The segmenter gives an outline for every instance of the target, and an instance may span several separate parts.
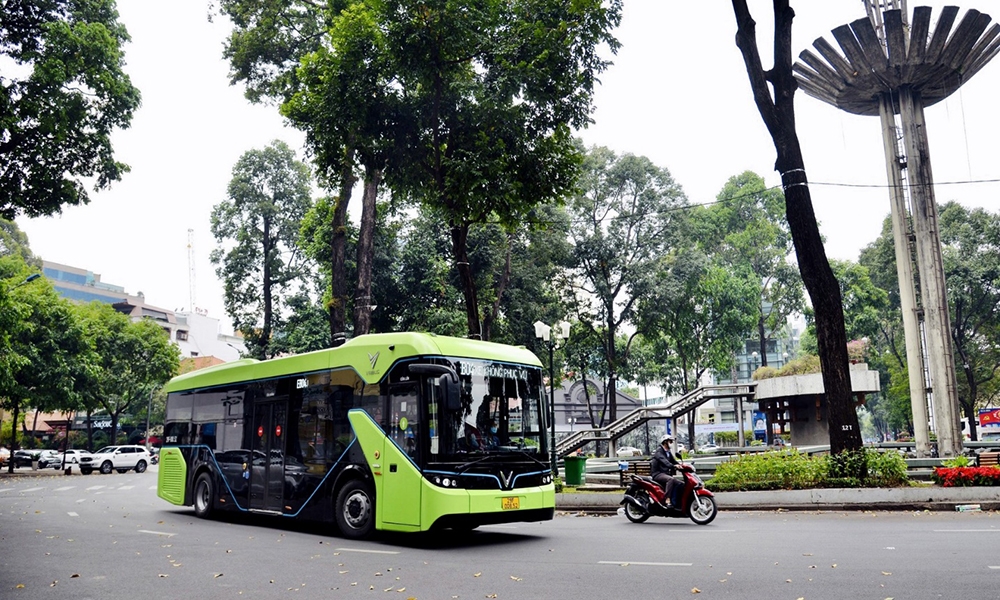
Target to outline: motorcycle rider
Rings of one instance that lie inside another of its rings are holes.
[[[673,435],[667,434],[660,438],[660,446],[651,457],[650,470],[651,478],[662,486],[665,490],[665,500],[664,504],[678,506],[680,505],[673,497],[680,488],[680,483],[674,476],[677,470],[677,466],[680,462],[669,447],[674,441]]]

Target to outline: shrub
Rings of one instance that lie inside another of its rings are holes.
[[[906,485],[908,481],[907,466],[904,458],[899,453],[894,451],[880,452],[870,449],[866,453],[867,471],[866,487],[894,487]]]
[[[816,488],[825,487],[888,487],[905,485],[908,481],[906,461],[897,453],[891,452],[880,453],[874,450],[866,450],[832,456],[809,457],[793,449],[783,451],[742,455],[718,466],[714,475],[706,484],[711,489],[718,491],[737,491]]]
[[[818,487],[818,483],[826,479],[826,461],[812,459],[796,450],[742,455],[734,459],[720,464],[707,484],[712,489],[719,491],[789,489],[801,489]]]

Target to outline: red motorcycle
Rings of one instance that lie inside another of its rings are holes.
[[[624,507],[625,516],[633,523],[642,523],[652,516],[658,516],[672,518],[683,518],[688,517],[696,524],[705,525],[713,521],[718,511],[713,492],[704,487],[702,480],[696,475],[693,466],[681,463],[677,468],[683,475],[683,489],[680,494],[680,507],[666,507],[665,502],[665,492],[662,486],[650,477],[634,475],[621,503]]]

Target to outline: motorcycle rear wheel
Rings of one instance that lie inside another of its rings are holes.
[[[710,496],[702,496],[696,495],[689,508],[690,517],[693,522],[699,525],[706,525],[713,521],[717,514],[718,510],[714,497]]]
[[[632,523],[643,523],[651,516],[645,511],[626,502],[624,506],[625,517]],[[633,497],[640,502],[644,502],[648,503],[649,499],[645,492],[637,492]]]

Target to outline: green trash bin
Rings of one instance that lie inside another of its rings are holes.
[[[585,465],[587,458],[580,456],[568,456],[564,459],[565,463],[564,473],[565,471],[565,485],[572,486],[581,486],[584,482]]]

